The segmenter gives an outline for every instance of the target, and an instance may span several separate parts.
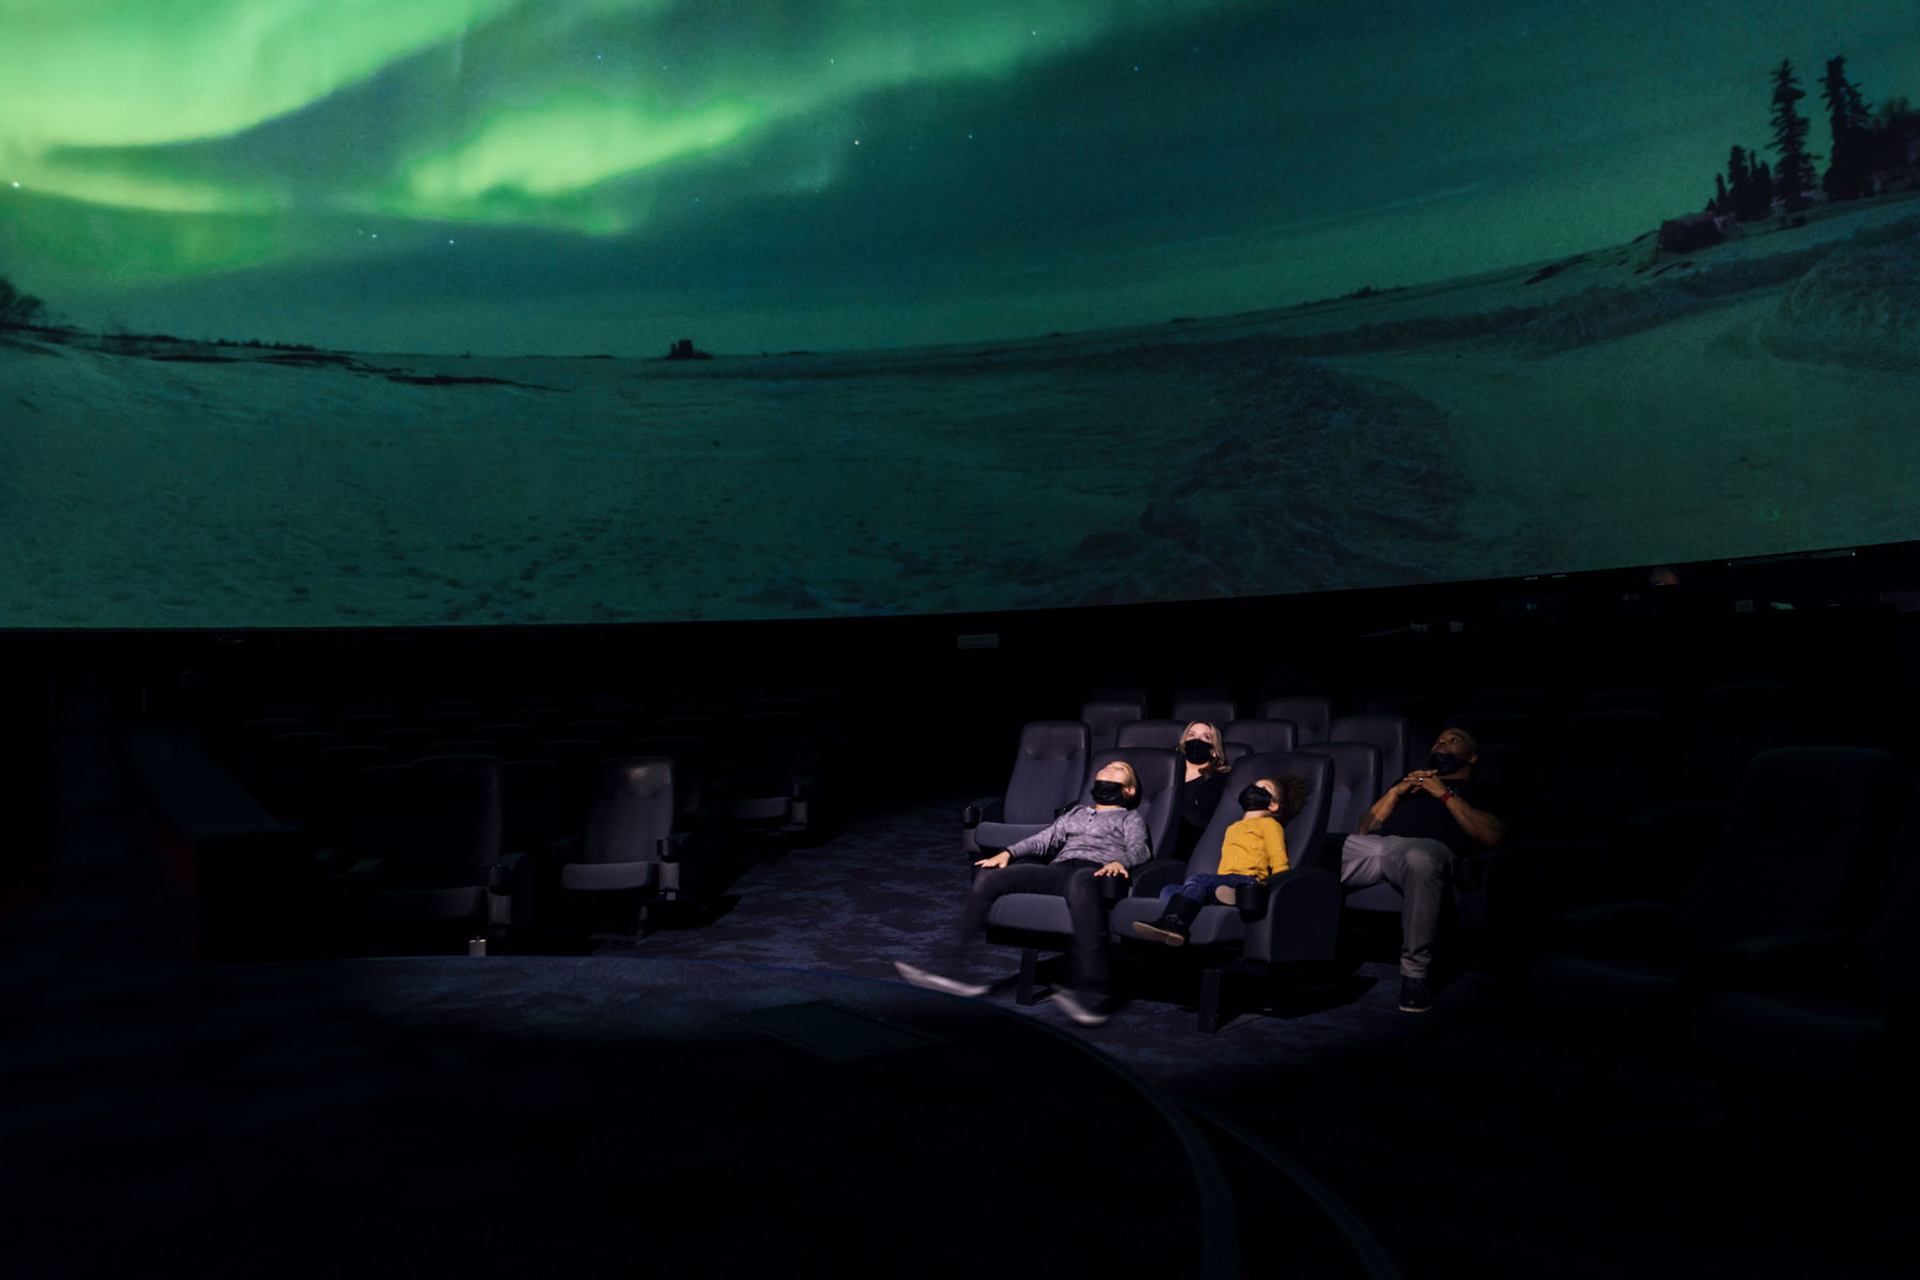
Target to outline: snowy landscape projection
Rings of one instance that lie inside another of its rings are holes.
[[[673,0],[0,0],[0,627],[412,626],[876,615],[1273,594],[1789,552],[1920,538],[1920,114],[1920,11],[1903,4],[1391,4],[1349,14],[1320,5],[1181,0],[677,3]]]

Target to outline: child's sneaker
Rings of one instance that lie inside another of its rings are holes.
[[[1133,922],[1132,927],[1135,933],[1144,938],[1177,947],[1183,945],[1188,940],[1186,931],[1176,921],[1164,916],[1155,922],[1137,921]]]

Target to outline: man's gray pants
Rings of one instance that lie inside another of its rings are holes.
[[[1355,834],[1348,837],[1342,846],[1341,881],[1344,888],[1357,888],[1386,881],[1399,890],[1403,896],[1401,972],[1404,977],[1424,980],[1428,975],[1437,923],[1455,855],[1442,843],[1434,839]]]

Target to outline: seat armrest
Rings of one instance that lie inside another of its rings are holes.
[[[1168,858],[1154,858],[1132,870],[1129,877],[1130,896],[1157,898],[1164,888],[1181,883],[1186,877],[1186,865],[1184,861]]]
[[[1245,955],[1250,959],[1270,963],[1332,960],[1336,956],[1341,913],[1342,893],[1338,876],[1323,867],[1295,867],[1270,878],[1263,887],[1266,893],[1265,911],[1246,925]]]
[[[1003,812],[1003,799],[999,797],[982,797],[965,806],[962,812],[962,822],[963,828],[970,830],[983,822],[997,822],[1001,820]]]
[[[687,853],[693,844],[694,834],[690,832],[672,831],[658,841],[657,850],[661,862],[676,862]]]

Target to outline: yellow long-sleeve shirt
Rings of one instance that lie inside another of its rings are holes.
[[[1283,825],[1271,814],[1255,812],[1230,825],[1224,835],[1218,874],[1268,877],[1288,870],[1289,863]]]

